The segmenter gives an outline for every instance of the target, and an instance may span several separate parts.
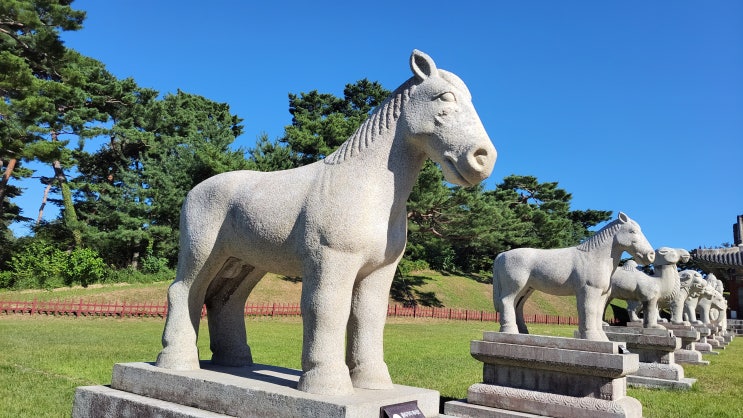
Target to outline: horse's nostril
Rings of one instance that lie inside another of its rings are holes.
[[[483,148],[478,148],[474,153],[475,160],[480,166],[484,166],[487,164],[488,160],[488,152],[487,150]]]

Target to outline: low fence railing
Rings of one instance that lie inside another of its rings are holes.
[[[126,303],[122,302],[109,303],[99,302],[89,302],[81,299],[77,301],[61,300],[49,301],[6,301],[0,300],[0,314],[67,316],[136,317],[167,317],[167,304]],[[427,318],[472,321],[481,321],[496,322],[500,319],[498,313],[491,311],[415,306],[409,307],[398,305],[388,305],[388,317],[415,318]],[[244,311],[246,316],[274,316],[278,317],[301,316],[300,306],[296,304],[288,304],[275,303],[271,304],[247,304]],[[536,314],[524,316],[525,322],[530,323],[578,325],[578,318],[553,315]],[[201,316],[206,317],[206,307],[202,306]]]

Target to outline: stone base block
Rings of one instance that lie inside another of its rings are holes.
[[[665,389],[677,389],[686,390],[691,389],[693,385],[697,380],[692,378],[682,378],[677,380],[663,379],[644,376],[631,375],[626,377],[628,386],[637,387],[643,387]]]
[[[616,342],[599,341],[520,334],[485,332],[482,340],[472,341],[470,347],[472,356],[483,362],[483,381],[469,387],[467,401],[446,402],[444,410],[446,414],[461,417],[525,417],[544,416],[573,418],[582,417],[642,417],[642,406],[639,401],[626,395],[626,376],[639,370],[639,358],[637,354],[627,354],[624,345]]]
[[[379,417],[381,407],[412,401],[416,401],[419,409],[427,417],[438,417],[440,395],[437,391],[398,385],[389,390],[374,390],[356,389],[353,395],[331,396],[310,394],[296,389],[301,371],[272,366],[256,365],[249,367],[231,367],[217,366],[205,361],[199,371],[177,371],[160,368],[148,363],[135,363],[115,364],[111,387],[77,388],[72,418],[108,416],[127,417],[153,416],[172,417],[209,417],[216,416],[268,417]],[[133,411],[132,415],[117,411],[114,415],[95,411],[103,411],[112,406],[121,406],[123,411]],[[138,411],[169,411],[143,415]],[[194,410],[203,415],[194,415]]]
[[[708,344],[704,343],[705,344],[696,344],[696,350],[703,354],[704,355],[719,355],[719,352],[717,351],[712,350],[712,346]]]
[[[539,415],[502,409],[467,403],[466,401],[450,401],[445,404],[445,413],[455,417],[466,418],[509,418],[513,417],[526,418],[531,418],[544,417],[544,415]]]
[[[72,417],[79,418],[124,417],[148,417],[171,418],[206,418],[229,417],[229,415],[225,415],[151,398],[113,389],[107,386],[88,386],[76,388]]]
[[[708,338],[707,341],[710,346],[714,349],[724,350],[725,348],[717,339],[713,338]]]
[[[462,417],[531,417],[548,415],[554,417],[588,418],[611,417],[642,417],[642,406],[638,400],[630,397],[623,397],[612,401],[596,398],[575,397],[522,389],[513,388],[487,384],[476,384],[469,387],[467,402],[447,402],[445,406],[445,413]]]
[[[679,380],[685,378],[683,367],[677,364],[649,363],[640,362],[638,371],[631,375],[640,376],[670,380]]]
[[[647,387],[667,389],[691,389],[692,385],[696,382],[696,379],[688,378],[684,377],[684,370],[680,365],[676,364],[648,363],[641,362],[637,373],[627,376],[627,385],[633,387]]]
[[[674,352],[675,361],[681,364],[704,365],[709,365],[710,361],[703,360],[702,353],[695,349],[693,350],[680,349]]]

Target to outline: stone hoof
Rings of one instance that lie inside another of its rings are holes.
[[[194,345],[193,349],[186,352],[182,351],[177,351],[167,348],[162,350],[158,356],[156,362],[156,366],[173,370],[181,370],[185,371],[190,370],[196,370],[200,369],[199,357],[197,348]]]
[[[390,377],[386,363],[382,362],[381,363],[367,364],[355,367],[350,371],[350,376],[354,387],[359,388],[377,390],[383,390],[392,389],[393,387],[392,381]]]
[[[610,341],[606,335],[603,331],[599,330],[587,330],[580,332],[581,339],[584,339],[592,341]]]
[[[318,367],[310,370],[303,373],[298,382],[297,389],[304,392],[323,395],[349,395],[354,393],[352,382],[347,368],[344,364],[342,367]]]
[[[645,328],[660,329],[664,329],[666,328],[662,325],[655,323],[657,324],[650,324]]]
[[[235,350],[227,350],[214,352],[211,359],[212,363],[225,366],[236,367],[249,366],[253,364],[252,355],[249,347],[247,345]]]
[[[500,328],[500,332],[505,333],[518,334],[519,332],[517,326],[503,326],[503,324]]]

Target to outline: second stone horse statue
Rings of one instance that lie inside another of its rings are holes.
[[[179,258],[176,278],[168,291],[169,310],[163,334],[163,347],[156,364],[163,368],[187,370],[200,368],[196,343],[202,307],[206,303],[213,363],[237,366],[252,364],[251,351],[247,343],[243,311],[249,293],[267,272],[302,278],[301,310],[303,319],[302,373],[297,388],[310,393],[337,395],[353,393],[353,388],[388,389],[393,387],[383,356],[383,333],[392,278],[406,244],[407,222],[406,200],[427,157],[439,164],[448,182],[463,186],[472,186],[490,176],[497,154],[473,106],[470,93],[460,77],[438,68],[429,56],[417,50],[409,57],[413,76],[393,92],[342,146],[323,160],[297,169],[274,172],[235,171],[217,175],[197,185],[187,196],[181,212]]]
[[[602,328],[602,314],[609,295],[611,277],[621,260],[621,256],[625,250],[644,264],[651,264],[656,254],[636,222],[620,211],[618,218],[576,247],[552,249],[519,248],[500,253],[494,261],[493,274],[493,286],[494,304],[500,315],[501,332],[514,333],[529,333],[522,314],[526,299],[536,290],[555,295],[576,295],[580,338],[591,340],[608,340]]]

